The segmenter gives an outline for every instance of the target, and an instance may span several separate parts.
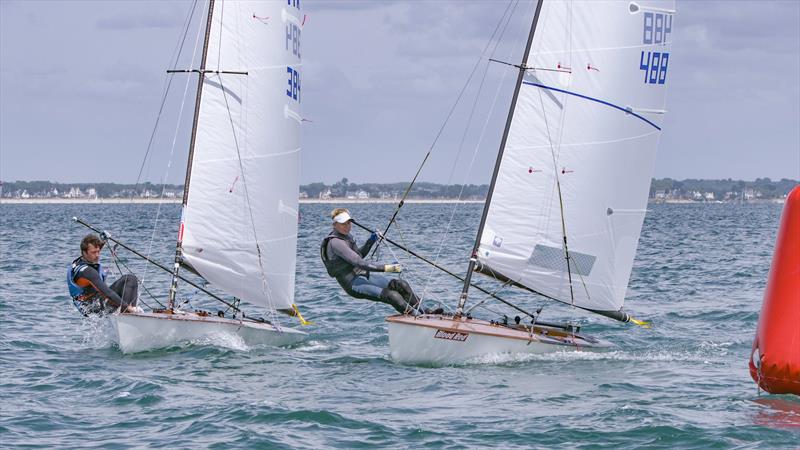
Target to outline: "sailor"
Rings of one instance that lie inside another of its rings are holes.
[[[352,218],[346,208],[336,208],[330,213],[333,220],[333,230],[323,240],[320,247],[320,255],[329,275],[335,278],[345,291],[352,297],[386,303],[402,314],[418,314],[419,298],[414,293],[410,285],[405,280],[389,278],[375,272],[401,273],[402,267],[398,264],[373,264],[364,259],[378,238],[378,234],[373,232],[369,239],[359,249],[354,238],[350,235]]]
[[[126,274],[117,280],[109,287],[105,282],[105,274],[99,261],[100,253],[105,243],[96,234],[89,234],[82,239],[80,246],[81,256],[73,261],[67,269],[67,283],[74,305],[84,316],[93,315],[103,315],[119,310],[123,312],[142,312],[137,306],[138,296],[138,281],[134,274]]]

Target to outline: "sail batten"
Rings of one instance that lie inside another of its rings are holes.
[[[299,2],[219,1],[214,2],[209,34],[206,66],[221,73],[202,73],[202,95],[198,113],[191,176],[192,182],[187,191],[184,216],[183,257],[201,276],[226,293],[251,304],[271,309],[291,308],[294,298],[298,214],[300,122],[287,115],[287,110],[300,115],[300,53]],[[283,21],[267,19],[283,17]]]
[[[622,308],[644,216],[663,118],[672,26],[672,13],[654,11],[673,11],[673,0],[642,2],[635,13],[623,2],[569,2],[544,0],[541,7],[542,20],[535,33],[519,91],[493,189],[485,209],[486,218],[479,237],[477,261],[526,288],[559,301],[594,311],[617,311]]]

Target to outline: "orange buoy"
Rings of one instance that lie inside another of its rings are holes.
[[[749,364],[751,376],[761,388],[770,393],[777,394],[792,393],[800,396],[800,186],[796,186],[788,195],[783,211],[772,262]]]

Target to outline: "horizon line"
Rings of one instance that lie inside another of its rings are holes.
[[[182,186],[184,183],[166,183],[150,181],[130,182],[106,181],[57,181],[37,179],[31,180],[21,180],[0,180],[0,185],[7,183],[25,183],[42,182],[54,184],[108,184],[131,185],[141,185],[145,184]],[[654,180],[694,181],[734,181],[755,182],[759,180],[767,179],[773,182],[777,182],[785,180],[800,183],[800,177],[796,179],[783,177],[776,179],[766,176],[749,180],[740,178],[736,179],[731,177],[723,178],[685,178],[681,179],[670,177],[651,177],[651,181]],[[344,176],[343,179],[347,179],[347,184],[384,184],[382,185],[410,183],[411,181],[407,180],[403,181],[379,182],[373,181],[354,181]],[[338,183],[343,180],[338,180],[333,182],[316,181],[304,182],[299,183],[301,186],[310,184],[321,183],[327,185],[332,185]],[[449,184],[435,181],[417,180],[417,183],[429,183],[450,186],[456,185],[460,186],[462,183],[453,183]],[[481,184],[473,183],[465,183],[463,184],[479,186],[490,184],[486,182]]]

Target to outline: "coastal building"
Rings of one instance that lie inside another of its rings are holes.
[[[332,198],[331,191],[331,189],[329,188],[325,190],[320,192],[319,195],[319,199],[323,200],[327,200]]]

